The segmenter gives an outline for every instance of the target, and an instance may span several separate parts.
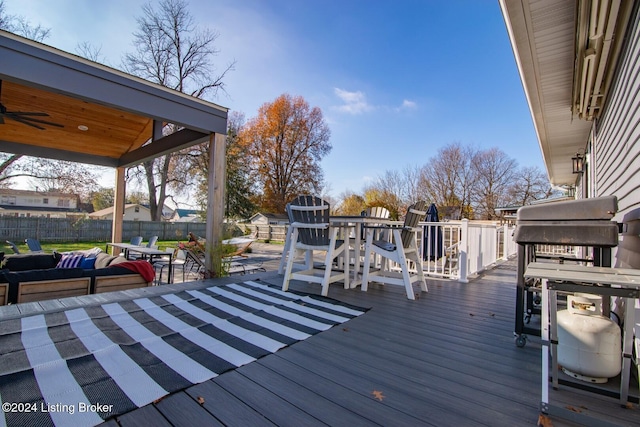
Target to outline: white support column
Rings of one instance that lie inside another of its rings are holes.
[[[207,240],[205,263],[207,271],[217,277],[221,272],[213,270],[216,265],[220,267],[219,263],[214,263],[212,255],[212,250],[219,247],[222,241],[224,212],[224,197],[226,178],[226,134],[211,134],[210,138],[209,155],[208,195],[206,219],[206,242]],[[213,256],[217,256],[214,252]]]
[[[462,219],[461,224],[461,235],[459,245],[459,249],[458,272],[459,276],[458,281],[462,283],[468,283],[468,250],[469,246],[468,235],[468,219]]]
[[[126,189],[125,180],[125,168],[119,166],[116,170],[114,198],[114,209],[112,221],[112,236],[111,241],[114,243],[118,243],[122,242],[122,233],[124,206]]]
[[[504,224],[503,227],[503,249],[502,260],[506,261],[508,260],[509,252],[509,246],[508,241],[509,243],[508,237],[509,239],[508,233],[509,229],[508,224]]]

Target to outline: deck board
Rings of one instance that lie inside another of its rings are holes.
[[[356,289],[344,290],[339,283],[330,286],[329,297],[371,309],[363,315],[246,365],[117,418],[118,425],[224,425],[281,426],[316,425],[354,426],[361,425],[426,426],[463,425],[508,426],[535,425],[539,417],[541,362],[540,338],[531,336],[524,348],[515,347],[514,341],[516,268],[513,260],[481,274],[468,283],[429,279],[429,293],[422,293],[416,301],[407,300],[403,288],[371,284],[367,293]],[[101,303],[139,297],[147,297],[179,289],[190,289],[251,279],[281,287],[282,276],[269,271],[254,275],[137,289],[90,298],[81,297],[49,303],[3,307],[0,313],[10,319],[25,313],[43,312],[67,305]],[[615,399],[565,386],[551,392],[551,404],[623,426],[640,425],[640,408],[623,409]],[[320,286],[292,280],[291,289],[319,294]],[[553,426],[575,425],[553,416]],[[630,392],[639,395],[637,387]]]

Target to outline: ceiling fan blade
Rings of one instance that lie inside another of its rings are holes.
[[[19,117],[14,117],[6,116],[16,121],[32,127],[36,128],[40,130],[45,130],[45,128],[29,122]]]
[[[27,122],[34,123],[38,123],[59,127],[64,127],[63,125],[56,123],[38,119],[30,117],[18,116],[8,116],[24,123]]]
[[[7,111],[7,114],[10,114],[22,116],[49,116],[49,114],[42,112],[31,112],[13,111]]]

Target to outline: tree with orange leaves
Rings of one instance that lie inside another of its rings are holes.
[[[255,181],[262,189],[261,209],[266,212],[285,213],[285,204],[300,194],[317,194],[321,191],[323,176],[319,161],[333,149],[329,142],[330,131],[323,118],[321,110],[317,107],[311,108],[302,96],[293,97],[285,93],[272,102],[263,104],[260,108],[256,117],[248,121],[239,136],[251,155],[253,170],[255,174]]]

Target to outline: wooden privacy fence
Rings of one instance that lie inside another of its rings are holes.
[[[16,243],[22,242],[27,238],[34,238],[42,242],[111,242],[112,220],[103,220],[68,218],[20,217],[10,217],[0,217],[0,241],[10,240]],[[123,221],[123,240],[127,241],[134,236],[142,236],[146,241],[149,237],[157,235],[160,240],[186,240],[189,232],[199,235],[204,236],[206,231],[206,223],[168,222],[140,221]]]

